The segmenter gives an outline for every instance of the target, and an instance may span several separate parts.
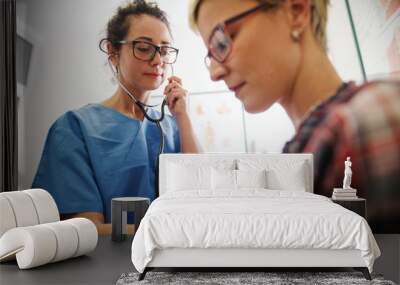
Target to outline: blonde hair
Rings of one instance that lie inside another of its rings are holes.
[[[311,23],[312,31],[317,41],[321,46],[325,50],[327,50],[326,25],[327,25],[328,10],[329,0],[311,0]],[[189,8],[189,20],[191,28],[195,31],[197,31],[197,25],[199,9],[201,5],[204,0],[191,0]],[[287,0],[264,0],[278,5]],[[261,0],[256,0],[259,2],[264,2]]]

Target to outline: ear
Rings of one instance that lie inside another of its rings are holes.
[[[118,64],[118,59],[119,55],[118,50],[117,52],[109,40],[106,45],[107,51],[107,52],[109,59],[114,66],[117,66]]]
[[[311,12],[311,4],[312,6],[311,0],[288,0],[286,8],[287,8],[288,16],[289,23],[292,30],[292,31],[296,31],[300,34],[302,34],[310,22]]]

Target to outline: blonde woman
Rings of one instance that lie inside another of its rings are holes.
[[[367,199],[368,217],[374,232],[400,233],[400,164],[400,81],[370,82],[358,86],[352,82],[343,82],[327,56],[326,45],[327,0],[268,0],[264,1],[248,0],[194,0],[191,7],[191,21],[193,26],[200,34],[208,50],[205,61],[213,81],[222,80],[243,104],[247,112],[254,113],[265,111],[274,103],[280,103],[289,116],[296,129],[296,135],[284,146],[283,153],[313,153],[315,160],[315,193],[330,196],[334,187],[341,185],[343,177],[343,162],[348,155],[352,157],[354,170],[353,187],[358,189],[359,196]]]

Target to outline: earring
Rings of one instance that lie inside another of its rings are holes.
[[[300,39],[300,31],[298,30],[294,30],[291,32],[291,36],[294,41],[299,41]]]

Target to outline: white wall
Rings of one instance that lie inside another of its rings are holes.
[[[355,42],[353,36],[350,21],[344,0],[331,1],[331,5],[329,10],[327,30],[328,40],[328,54],[342,79],[346,81],[353,80],[360,82],[363,80],[360,63],[358,59]]]
[[[117,6],[125,1],[115,0],[109,1],[89,0],[17,0],[17,13],[20,29],[24,28],[26,37],[34,44],[27,85],[23,93],[20,122],[22,144],[20,165],[21,169],[20,186],[25,189],[30,186],[38,164],[47,132],[54,120],[66,111],[93,102],[98,102],[111,95],[116,87],[111,80],[105,57],[98,49],[98,42],[104,35],[106,23]],[[294,133],[293,127],[283,109],[277,105],[262,114],[252,115],[244,113],[240,104],[221,82],[217,83],[211,82],[203,61],[206,51],[200,38],[189,29],[187,13],[188,9],[187,0],[158,0],[159,4],[168,14],[172,27],[176,46],[180,49],[179,59],[175,66],[175,74],[182,77],[186,89],[197,94],[190,99],[190,110],[193,117],[195,130],[206,151],[238,151],[261,152],[279,152],[284,144]],[[336,40],[330,43],[331,57],[338,66],[339,72],[345,79],[360,78],[358,63],[355,54],[344,1],[333,1],[332,14],[329,25],[329,35]],[[199,109],[206,110],[206,116],[200,116]],[[225,113],[221,111],[221,103],[225,106]],[[211,95],[200,94],[211,91]],[[223,93],[213,94],[218,91],[225,91]]]

